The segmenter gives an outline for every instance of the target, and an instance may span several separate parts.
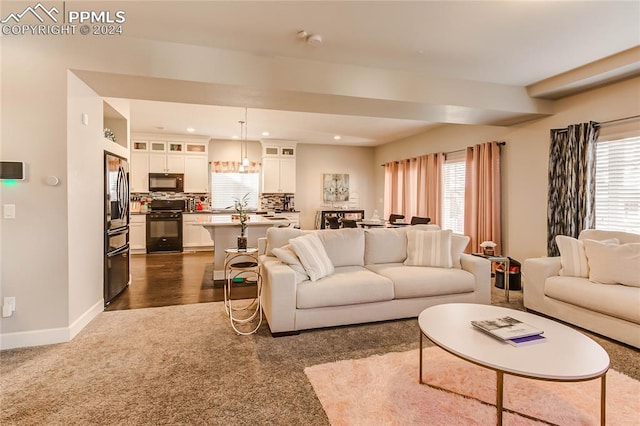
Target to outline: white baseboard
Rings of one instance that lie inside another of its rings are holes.
[[[37,346],[68,342],[74,338],[91,320],[104,310],[104,300],[101,300],[91,307],[69,326],[51,329],[36,330],[21,332],[6,333],[0,334],[0,350]]]

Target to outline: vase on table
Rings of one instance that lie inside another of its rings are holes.
[[[242,235],[237,237],[237,246],[238,250],[246,250],[247,248],[247,237],[246,235]]]

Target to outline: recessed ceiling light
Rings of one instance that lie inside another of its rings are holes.
[[[156,126],[156,129],[161,130],[165,130],[165,127],[163,126]]]
[[[194,128],[190,127],[186,129],[188,133],[189,132],[194,132],[195,130]]]
[[[233,134],[232,139],[238,139],[240,138],[236,135],[234,135]]]
[[[263,131],[262,134],[262,136],[268,136],[271,134],[267,131]]]
[[[332,138],[335,140],[341,140],[341,136],[340,135],[336,135]]]

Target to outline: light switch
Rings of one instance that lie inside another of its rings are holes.
[[[3,217],[6,219],[15,219],[16,217],[16,213],[15,204],[5,204],[3,207]]]
[[[82,113],[81,120],[83,125],[87,126],[89,121],[89,118],[87,113]]]

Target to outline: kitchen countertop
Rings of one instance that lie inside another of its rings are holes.
[[[185,214],[198,214],[221,215],[229,215],[235,212],[227,211],[213,211],[204,210],[200,211],[192,211],[194,212],[184,211],[181,213]],[[276,215],[280,215],[290,213],[300,213],[300,211],[290,211],[282,212],[278,211],[274,212]],[[267,215],[267,212],[252,212],[251,215],[263,216]],[[145,213],[133,211],[130,213],[133,215],[145,215],[152,212],[150,211]]]
[[[206,226],[239,226],[240,224],[239,220],[232,220],[230,215],[216,215],[206,218],[199,218],[196,224]],[[257,215],[251,214],[248,221],[246,222],[249,227],[254,226],[262,226],[269,225],[267,226],[289,225],[290,221],[285,218],[269,218],[262,215]]]

